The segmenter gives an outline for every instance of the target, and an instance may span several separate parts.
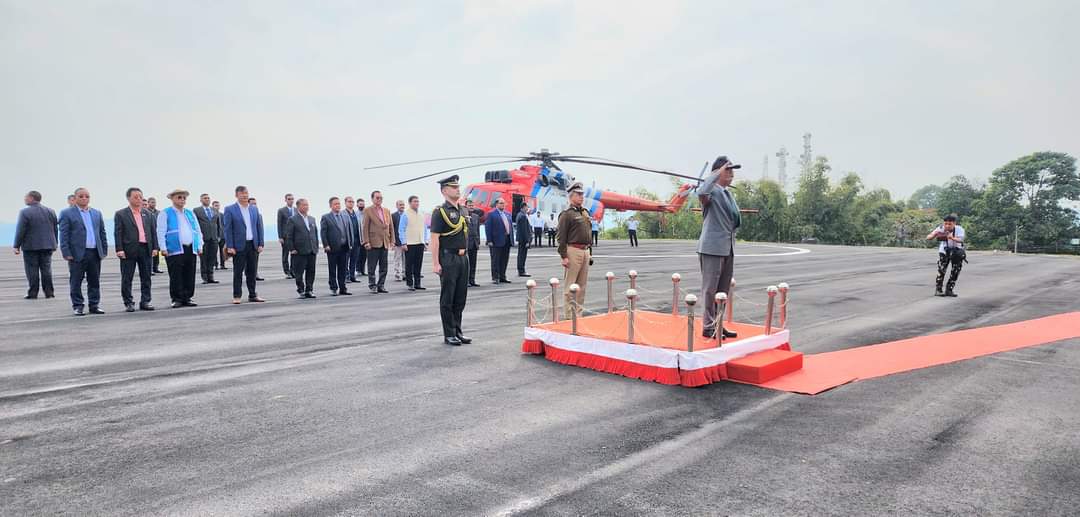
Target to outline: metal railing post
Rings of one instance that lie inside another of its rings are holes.
[[[684,300],[687,306],[687,320],[688,324],[687,343],[687,348],[688,352],[694,352],[693,348],[695,336],[695,305],[697,302],[697,296],[692,294],[687,294]]]
[[[718,340],[720,345],[722,346],[724,337],[723,336],[723,316],[725,307],[728,301],[728,297],[726,293],[720,292],[715,294],[714,301],[716,308],[714,322],[714,335]]]
[[[674,273],[672,276],[673,287],[672,310],[672,315],[678,315],[679,299],[679,284],[681,280],[681,275],[678,273]]]
[[[772,323],[774,312],[775,298],[778,292],[777,286],[769,286],[767,289],[768,302],[767,303],[764,326],[766,335],[772,335]]]
[[[560,283],[559,279],[552,277],[549,281],[551,288],[551,301],[553,317],[552,323],[559,323],[558,291],[558,287]]]
[[[778,285],[780,296],[779,329],[786,329],[787,317],[787,306],[789,287],[788,283],[781,283]]]
[[[726,308],[727,308],[725,317],[720,319],[726,320],[728,323],[732,323],[734,320],[734,300],[736,284],[736,281],[733,277],[730,284],[729,294],[727,298]]]
[[[636,289],[631,288],[626,291],[626,296],[628,300],[628,343],[634,343],[635,325],[635,314],[637,293]]]
[[[608,310],[608,314],[614,313],[614,284],[615,274],[612,272],[607,272],[605,276],[607,281],[607,292]]]
[[[569,286],[569,290],[571,294],[570,306],[571,314],[571,331],[572,335],[577,335],[578,315],[576,296],[580,288],[579,284],[574,283]]]
[[[527,326],[532,327],[535,323],[535,292],[536,284],[535,280],[530,279],[526,283],[528,295],[527,304]]]

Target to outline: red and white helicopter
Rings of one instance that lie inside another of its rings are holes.
[[[587,156],[563,155],[542,149],[527,156],[464,156],[430,159],[367,167],[366,170],[412,165],[451,160],[478,159],[501,159],[496,161],[446,169],[390,184],[398,185],[466,169],[516,163],[531,163],[512,169],[486,171],[484,183],[469,184],[462,194],[486,215],[500,198],[507,200],[507,205],[512,207],[516,214],[525,203],[543,217],[556,216],[569,205],[566,190],[575,181],[574,177],[560,168],[558,162],[606,166],[666,175],[693,181],[682,185],[667,203],[590,187],[585,187],[585,207],[597,222],[603,218],[605,210],[674,213],[684,206],[690,194],[700,183],[705,170],[697,177],[661,170],[648,168],[608,159]]]

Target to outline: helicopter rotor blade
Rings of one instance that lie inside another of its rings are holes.
[[[389,184],[392,186],[408,183],[451,172],[478,167],[510,163],[524,162],[534,160],[531,158],[517,158],[517,159],[492,162],[471,165],[447,169],[442,170],[409,179]]]
[[[472,156],[462,156],[428,159],[405,162],[365,167],[364,170],[369,170],[393,167],[443,161],[466,159],[528,159],[528,157],[503,155],[474,155]]]
[[[655,173],[695,181],[699,180],[697,178],[682,174],[662,170],[646,168],[628,164],[618,163],[612,163],[589,160],[577,159],[560,157],[555,159],[567,162],[588,164],[629,169]]]

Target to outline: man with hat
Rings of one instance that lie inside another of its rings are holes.
[[[591,258],[591,217],[588,210],[583,207],[584,197],[584,188],[580,182],[575,182],[567,189],[570,206],[560,214],[557,228],[558,250],[565,273],[563,285],[564,291],[566,317],[571,318],[574,303],[579,313],[584,302],[588,274]],[[574,295],[569,288],[573,284],[577,284],[579,288],[575,299],[571,299]]]
[[[701,289],[705,302],[705,318],[703,322],[703,336],[710,339],[715,337],[718,318],[722,321],[723,315],[718,313],[714,299],[717,292],[725,292],[730,299],[730,285],[733,274],[734,256],[733,248],[736,230],[741,225],[741,217],[738,205],[728,187],[732,184],[735,169],[739,169],[742,165],[734,164],[725,156],[720,156],[714,161],[710,175],[704,178],[698,192],[704,221],[699,240],[698,252],[703,284]],[[736,338],[738,333],[721,328],[724,338]]]
[[[431,241],[431,248],[434,273],[440,277],[440,312],[444,334],[444,344],[458,346],[471,343],[471,339],[463,335],[461,328],[462,315],[466,302],[469,279],[469,259],[467,255],[468,241],[468,219],[459,207],[460,195],[459,177],[454,175],[438,182],[446,202],[435,209],[431,219],[431,232],[434,237]]]
[[[175,189],[167,195],[173,204],[158,213],[156,228],[159,245],[166,256],[165,260],[168,267],[170,296],[173,308],[197,306],[192,300],[195,291],[196,257],[202,253],[202,235],[200,227],[193,212],[185,207],[189,192],[182,189]]]

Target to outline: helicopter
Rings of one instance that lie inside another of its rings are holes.
[[[487,215],[501,198],[517,213],[524,204],[544,218],[556,216],[569,206],[567,190],[575,181],[574,177],[560,167],[558,163],[577,163],[613,167],[665,175],[691,181],[680,186],[670,200],[663,202],[591,187],[584,187],[584,206],[598,223],[603,217],[606,210],[675,213],[684,207],[690,194],[699,187],[705,172],[705,166],[697,177],[658,169],[643,167],[615,160],[590,156],[562,155],[544,148],[537,152],[531,152],[527,155],[461,156],[429,159],[366,167],[365,170],[379,169],[453,160],[476,159],[500,159],[496,161],[445,169],[390,184],[394,186],[462,170],[499,165],[522,164],[512,169],[487,170],[483,183],[469,184],[463,192],[464,199],[473,201],[475,207]]]

